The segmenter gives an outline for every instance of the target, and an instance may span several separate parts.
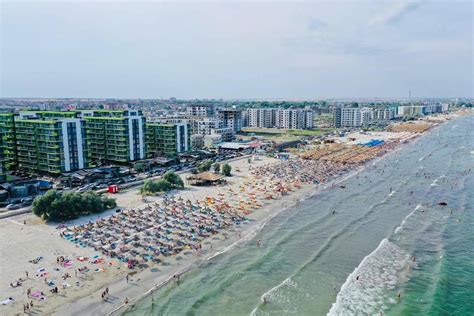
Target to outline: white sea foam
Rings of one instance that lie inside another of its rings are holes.
[[[362,260],[358,267],[350,274],[337,296],[336,302],[332,306],[328,314],[330,315],[376,314],[387,307],[385,306],[391,302],[390,297],[386,293],[387,290],[394,290],[399,282],[401,276],[407,265],[410,256],[403,249],[384,238],[377,248]]]
[[[289,301],[285,302],[285,300],[289,300],[283,295],[282,287],[296,288],[297,287],[297,283],[290,277],[286,278],[286,279],[276,286],[272,288],[266,292],[261,296],[259,304],[254,308],[250,314],[252,316],[256,315],[260,306],[266,301],[273,302],[277,302],[285,304],[286,303],[290,303]]]
[[[405,224],[408,219],[409,218],[418,210],[422,208],[422,205],[420,204],[418,204],[413,211],[408,214],[403,220],[399,226],[395,229],[394,233],[397,234],[402,230]]]

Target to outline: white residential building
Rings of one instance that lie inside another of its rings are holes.
[[[361,126],[362,122],[361,113],[361,109],[359,108],[338,108],[334,109],[334,126],[337,127],[357,127]]]
[[[275,127],[279,128],[290,129],[306,129],[313,128],[313,120],[314,116],[311,110],[299,109],[277,109],[275,116]]]
[[[248,116],[248,126],[251,127],[266,128],[270,128],[275,127],[276,115],[276,109],[249,109],[247,110]]]
[[[188,105],[186,110],[188,111],[186,112],[188,116],[206,117],[213,116],[215,113],[215,106],[211,104],[210,105],[196,104],[192,105]]]
[[[418,116],[425,115],[426,111],[426,107],[424,106],[417,106],[411,105],[408,105],[404,106],[399,106],[398,109],[398,116],[403,117]]]

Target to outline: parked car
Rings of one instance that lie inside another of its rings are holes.
[[[22,206],[19,204],[11,204],[7,205],[6,209],[9,210],[13,210],[20,209]]]

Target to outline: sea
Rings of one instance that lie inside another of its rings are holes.
[[[183,275],[179,285],[172,282],[130,307],[124,315],[474,315],[474,116],[470,115],[457,118],[434,128],[427,134],[389,154],[375,163],[371,162],[365,170],[344,181],[344,188],[338,186],[311,197],[273,217],[253,238],[195,268]],[[261,246],[257,247],[256,240],[262,240]]]

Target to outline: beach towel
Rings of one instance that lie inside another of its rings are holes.
[[[1,301],[0,300],[0,305],[6,305],[11,303],[15,300],[12,298],[8,298],[7,300]]]
[[[39,291],[32,291],[31,296],[37,298],[39,298],[41,296],[41,292]]]

